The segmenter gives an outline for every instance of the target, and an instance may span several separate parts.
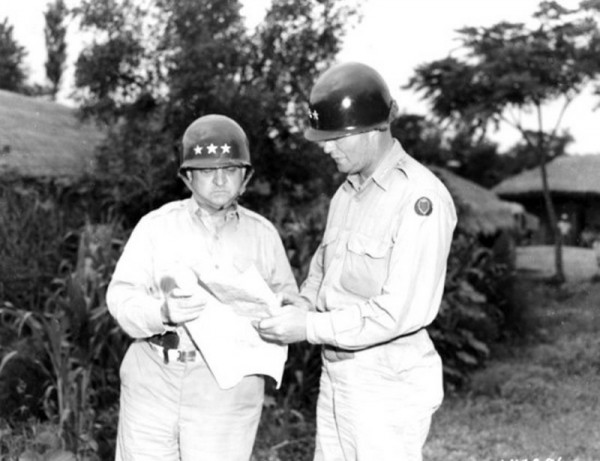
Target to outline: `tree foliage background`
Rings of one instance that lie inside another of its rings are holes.
[[[561,283],[565,280],[562,261],[561,237],[547,179],[546,163],[553,158],[564,153],[564,149],[570,138],[569,132],[560,132],[563,115],[573,101],[587,86],[594,85],[600,73],[600,37],[597,18],[600,6],[596,0],[582,1],[579,8],[569,9],[554,1],[542,1],[534,16],[535,24],[530,26],[522,23],[501,22],[488,27],[466,27],[458,31],[461,44],[459,56],[451,56],[419,66],[407,87],[420,91],[429,102],[436,119],[446,123],[456,134],[453,140],[481,147],[489,129],[503,122],[513,127],[521,134],[523,143],[535,157],[542,179],[544,200],[550,225],[554,233],[556,280]],[[559,104],[560,112],[554,121],[548,116],[550,103]],[[529,128],[524,121],[523,114],[532,113],[536,120],[534,128]],[[483,143],[484,151],[475,150],[473,160],[488,150]],[[524,152],[516,148],[515,153]]]
[[[24,59],[26,55],[25,49],[15,39],[13,35],[14,31],[14,27],[9,22],[7,17],[0,24],[0,89],[17,92],[21,92],[24,88],[27,75],[24,65]]]
[[[44,14],[46,25],[44,31],[47,53],[47,60],[45,64],[46,75],[50,83],[50,94],[54,100],[58,92],[65,67],[67,46],[66,41],[68,10],[63,0],[55,0],[54,3],[49,4]]]

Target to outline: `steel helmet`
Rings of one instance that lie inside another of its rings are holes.
[[[182,142],[183,146],[182,159],[179,170],[201,168],[219,168],[232,166],[251,167],[248,138],[238,123],[226,116],[212,114],[200,117],[188,126],[183,136]]]
[[[305,138],[311,141],[324,141],[383,128],[389,125],[390,114],[394,103],[387,85],[379,73],[372,68],[362,63],[351,62],[337,65],[329,69],[318,78],[311,92],[309,102],[309,117],[310,127],[304,131]]]

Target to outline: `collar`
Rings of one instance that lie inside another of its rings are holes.
[[[193,197],[190,197],[188,203],[188,208],[192,216],[197,216],[202,222],[206,222],[208,220],[212,220],[213,215],[201,207],[199,205]],[[236,200],[225,212],[224,221],[226,222],[239,219],[239,206]]]
[[[393,178],[391,173],[395,170],[401,170],[408,178],[407,169],[407,163],[408,155],[404,150],[398,140],[394,139],[392,147],[384,156],[374,173],[361,184],[358,172],[348,176],[346,181],[343,187],[350,187],[356,190],[360,190],[366,187],[368,183],[373,182],[383,190],[387,190]]]

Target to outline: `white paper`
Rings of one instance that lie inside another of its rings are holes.
[[[246,375],[259,374],[270,376],[280,385],[287,356],[287,347],[265,342],[260,337],[252,325],[252,321],[267,316],[280,305],[278,299],[253,265],[243,272],[235,271],[213,271],[209,274],[199,274],[202,283],[213,295],[198,318],[186,324],[186,328],[195,345],[199,350],[220,387],[226,389],[237,385]]]
[[[280,305],[278,298],[271,290],[254,265],[250,265],[245,271],[240,271],[234,268],[225,270],[213,270],[209,272],[197,274],[200,280],[220,302],[229,306],[240,316],[258,319],[270,316]]]

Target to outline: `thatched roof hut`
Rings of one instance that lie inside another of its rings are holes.
[[[57,178],[74,179],[92,171],[94,167],[95,148],[102,139],[100,131],[90,124],[83,123],[77,118],[76,110],[57,103],[0,90],[0,177],[35,178]]]
[[[563,193],[571,195],[600,195],[600,155],[566,155],[557,158],[547,164],[548,181],[550,190],[554,193]],[[501,197],[513,198],[523,196],[541,194],[543,189],[540,171],[537,167],[504,180],[493,189]]]
[[[547,164],[548,183],[556,213],[569,223],[570,231],[564,236],[564,243],[571,245],[587,245],[589,241],[588,234],[600,234],[600,155],[566,155],[557,158]],[[517,201],[540,219],[540,231],[534,238],[536,243],[548,244],[553,241],[554,230],[548,219],[543,194],[541,174],[539,167],[523,172],[505,180],[492,189],[502,198]]]
[[[493,192],[453,173],[443,168],[433,166],[430,167],[446,186],[451,194],[457,207],[459,216],[458,226],[469,232],[489,235],[501,230],[516,229],[519,223],[518,219],[525,213],[523,207],[519,204],[502,200]]]

